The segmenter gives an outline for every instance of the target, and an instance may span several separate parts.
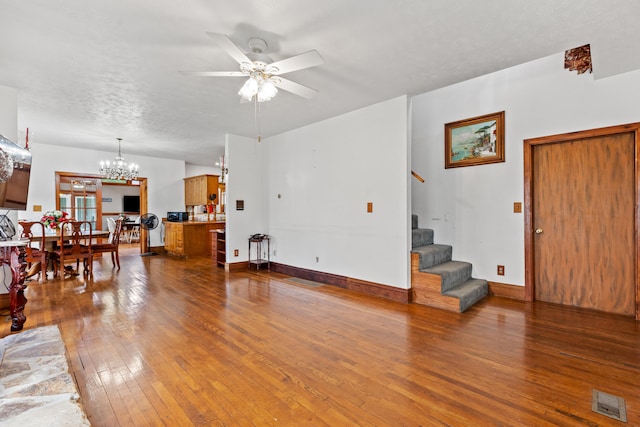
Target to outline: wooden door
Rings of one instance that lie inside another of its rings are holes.
[[[610,134],[573,134],[573,138],[565,135],[559,140],[534,141],[525,162],[525,173],[528,167],[532,176],[525,179],[530,187],[530,223],[528,227],[530,251],[527,262],[528,278],[532,279],[528,293],[537,300],[627,315],[637,315],[637,262],[636,207],[637,189],[635,169],[636,131],[627,131]]]
[[[94,230],[101,229],[102,223],[102,186],[100,178],[93,175],[56,172],[55,176],[56,182],[56,209],[67,212],[71,218],[77,221],[90,221]]]

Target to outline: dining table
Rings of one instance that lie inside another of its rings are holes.
[[[47,250],[51,251],[55,250],[60,240],[60,231],[56,229],[56,232],[45,232],[45,243],[47,246]],[[111,233],[107,230],[92,230],[90,235],[92,240],[97,239],[101,239],[108,238]],[[34,264],[27,274],[27,278],[35,274],[39,269],[40,262]],[[33,236],[29,239],[33,242],[40,242],[42,237],[41,233]],[[82,234],[84,236],[89,237],[89,231],[83,231]]]
[[[59,242],[60,238],[60,231],[58,230],[54,233],[49,233],[45,232],[45,243],[51,247],[55,247],[55,245]],[[94,239],[108,238],[110,233],[108,230],[91,230],[91,238]],[[40,241],[42,235],[34,235],[31,239],[31,241]],[[89,232],[83,230],[82,235],[89,237]]]
[[[55,250],[60,239],[60,231],[56,229],[56,232],[45,232],[45,243],[48,247],[46,249],[51,251]],[[111,233],[107,230],[92,230],[91,235],[91,239],[101,239],[108,238]],[[35,234],[29,239],[33,242],[40,242],[42,235],[40,234]],[[89,236],[89,232],[83,231],[83,235]]]
[[[122,233],[127,243],[131,243],[134,237],[139,238],[140,234],[140,222],[128,221],[122,221]]]

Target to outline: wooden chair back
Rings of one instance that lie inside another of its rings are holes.
[[[122,232],[122,227],[123,221],[122,219],[118,219],[115,223],[115,227],[113,233],[110,237],[110,243],[117,247],[119,244]]]
[[[78,266],[79,260],[83,260],[84,268],[85,273],[92,275],[92,253],[91,249],[92,229],[91,221],[66,221],[60,225],[60,235],[56,254],[58,258],[59,271],[64,272],[64,266],[65,260],[76,260]]]
[[[101,244],[92,244],[91,250],[92,254],[101,253],[111,253],[112,264],[120,270],[119,256],[118,249],[122,231],[123,220],[119,218],[116,222],[115,227],[113,231],[110,235],[110,242]]]

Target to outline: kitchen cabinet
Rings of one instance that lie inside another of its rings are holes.
[[[219,204],[220,195],[218,191],[218,187],[219,175],[199,175],[184,179],[185,187],[185,206],[193,206],[206,205],[211,202],[210,197],[212,194],[216,194],[216,199],[212,202],[215,204]]]
[[[224,228],[226,223],[223,221],[198,221],[172,222],[164,220],[165,234],[165,251],[171,255],[182,257],[199,256],[212,256],[212,247],[210,241],[210,230]]]

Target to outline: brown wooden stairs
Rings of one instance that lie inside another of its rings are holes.
[[[418,229],[418,219],[417,215],[412,215],[411,288],[411,302],[457,312],[462,312],[488,295],[488,284],[486,280],[471,278],[472,267],[470,263],[452,260],[452,247],[447,245],[434,244],[434,232],[430,229]]]

